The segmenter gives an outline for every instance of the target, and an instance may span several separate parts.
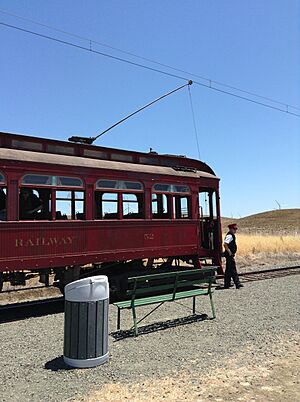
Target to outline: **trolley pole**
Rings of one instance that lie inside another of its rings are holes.
[[[142,107],[130,114],[126,116],[96,136],[94,137],[89,137],[73,136],[68,139],[69,141],[78,143],[87,144],[91,145],[97,139],[115,127],[131,117],[136,114],[149,107],[155,103],[168,96],[178,91],[187,86],[189,86],[193,84],[193,80],[189,80],[188,83],[181,86],[163,95]]]

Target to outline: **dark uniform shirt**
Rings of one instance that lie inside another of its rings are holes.
[[[226,243],[232,254],[233,255],[235,255],[237,251],[236,236],[230,232],[228,232],[225,238],[224,243]],[[227,251],[225,251],[225,257],[229,257],[229,255]]]

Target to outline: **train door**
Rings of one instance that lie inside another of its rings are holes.
[[[200,246],[208,250],[216,250],[219,246],[218,242],[219,236],[219,223],[217,203],[217,195],[215,191],[209,190],[200,189],[199,194],[199,215],[200,237]]]

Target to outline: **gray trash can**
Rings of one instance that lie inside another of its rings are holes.
[[[107,361],[108,359],[108,321],[109,289],[108,278],[105,276],[93,276],[73,282],[65,286],[65,312],[64,335],[64,360],[66,364],[74,367],[83,368],[94,367]]]

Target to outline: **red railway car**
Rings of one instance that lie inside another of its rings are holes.
[[[221,260],[221,237],[219,195],[219,180],[209,166],[200,161],[179,156],[134,152],[88,145],[84,145],[0,132],[0,288],[5,280],[15,284],[25,284],[26,279],[33,273],[39,274],[43,282],[47,281],[49,273],[54,272],[60,287],[84,274],[96,269],[100,273],[105,271],[108,275],[125,274],[134,268],[143,272],[152,267],[155,260],[162,267],[169,267],[181,261],[194,267],[210,264],[219,266],[219,273],[222,273]],[[118,282],[113,280],[116,292],[120,291]]]

